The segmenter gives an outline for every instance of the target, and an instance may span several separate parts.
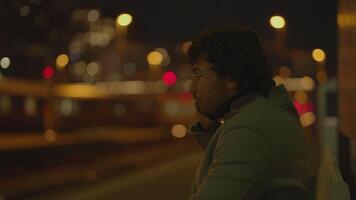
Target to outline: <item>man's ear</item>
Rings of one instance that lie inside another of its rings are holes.
[[[238,82],[234,80],[227,80],[226,86],[229,94],[229,96],[235,96],[237,94],[238,90]]]
[[[227,80],[227,84],[226,82],[227,86],[227,88],[230,90],[237,90],[238,88],[238,82],[234,80]]]

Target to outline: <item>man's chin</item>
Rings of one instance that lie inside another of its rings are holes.
[[[220,116],[220,114],[217,110],[217,112],[208,111],[197,106],[196,105],[197,110],[211,120],[214,120],[220,117],[223,116],[223,114]]]
[[[204,109],[204,107],[203,106],[199,106],[199,104],[196,104],[196,106],[197,110],[209,118],[209,119],[214,120],[219,118],[224,117],[224,115],[228,112],[230,107],[228,103],[227,103],[220,106],[219,109]]]

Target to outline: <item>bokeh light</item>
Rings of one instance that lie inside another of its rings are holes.
[[[286,24],[285,19],[281,16],[272,16],[270,19],[270,24],[273,28],[280,29],[284,28]]]
[[[149,64],[155,66],[159,66],[162,62],[164,57],[163,56],[160,52],[154,51],[150,52],[147,56],[147,60]]]
[[[279,85],[284,84],[285,80],[282,76],[276,76],[272,79],[275,81],[276,85]]]
[[[182,138],[186,136],[187,134],[187,129],[184,125],[180,124],[175,124],[177,125],[172,126],[171,131],[172,136],[176,138]]]
[[[92,10],[88,12],[87,18],[89,22],[95,22],[99,19],[100,15],[99,11],[95,10]]]
[[[307,112],[303,114],[300,117],[300,121],[303,127],[304,125],[304,127],[312,125],[316,120],[316,117],[314,113],[312,112]]]
[[[132,16],[129,14],[125,13],[120,15],[119,15],[116,20],[117,25],[124,26],[129,26],[127,25],[131,24],[132,20]]]
[[[42,72],[43,78],[47,79],[47,80],[52,78],[54,75],[54,71],[52,67],[50,66],[46,66],[43,70]]]
[[[170,117],[176,117],[178,115],[179,111],[179,105],[177,101],[173,100],[167,100],[164,104],[164,108],[165,114],[166,114]]]
[[[163,81],[165,84],[171,86],[169,85],[174,85],[176,82],[177,77],[176,76],[174,72],[170,71],[166,72],[163,75]]]
[[[127,62],[129,63],[125,63],[123,66],[123,69],[122,69],[124,73],[125,74],[130,76],[131,75],[135,74],[136,70],[136,64],[132,62]]]
[[[4,69],[6,69],[10,66],[11,62],[10,58],[8,57],[3,57],[0,61],[0,66]]]
[[[287,78],[291,77],[291,71],[288,67],[284,66],[283,65],[280,69],[279,67],[279,75],[283,77],[283,78]]]
[[[62,68],[64,67],[69,63],[69,59],[68,55],[64,54],[60,54],[57,58],[56,60],[56,64],[57,68],[61,69]]]
[[[89,74],[87,75],[93,76],[97,75],[100,69],[100,65],[96,62],[91,62],[91,64],[90,62],[86,68],[86,72]]]
[[[35,115],[36,113],[37,108],[36,99],[32,97],[27,97],[24,102],[24,109],[26,114],[30,116]]]
[[[73,68],[73,73],[77,75],[82,75],[86,72],[86,68],[87,66],[85,62],[83,61],[79,61],[81,62],[76,63]]]
[[[163,57],[163,59],[161,63],[164,66],[166,66],[170,64],[171,60],[171,59],[166,49],[162,47],[159,47],[157,48],[153,51],[159,52]]]
[[[20,16],[23,17],[27,17],[25,16],[29,15],[30,11],[30,7],[26,5],[25,5],[21,7],[20,10]]]
[[[307,93],[304,91],[296,91],[294,94],[294,99],[301,104],[306,104],[304,103],[308,102],[309,98]]]
[[[95,82],[95,76],[93,76],[87,73],[83,74],[82,78],[83,82],[90,84],[91,84]]]
[[[310,91],[314,89],[315,87],[315,82],[312,78],[308,76],[304,76],[301,80],[301,84],[304,90]]]
[[[326,72],[322,70],[320,71],[318,71],[316,77],[319,83],[323,83],[327,82],[328,78],[328,76]]]
[[[11,112],[12,106],[12,100],[10,96],[6,95],[4,96],[0,96],[0,112],[3,114],[9,114]]]
[[[314,60],[318,62],[322,62],[326,59],[326,55],[324,51],[321,49],[314,49],[312,53],[312,56]]]
[[[56,132],[52,129],[48,129],[48,131],[47,129],[44,135],[45,139],[49,142],[55,142],[57,140],[58,136]]]

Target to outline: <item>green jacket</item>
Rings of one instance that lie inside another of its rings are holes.
[[[303,135],[303,130],[300,124],[299,117],[286,89],[282,86],[276,86],[269,91],[268,99],[258,95],[248,95],[232,103],[231,110],[224,118],[224,122],[221,126],[217,125],[206,132],[202,132],[197,124],[191,125],[190,132],[201,146],[205,150],[192,185],[190,200],[229,200],[252,199],[278,199],[272,195],[282,195],[281,188],[291,188],[293,192],[288,192],[287,196],[281,197],[281,199],[289,198],[290,200],[297,196],[298,189],[305,190],[302,180],[304,179],[307,173],[307,154],[306,147]]]

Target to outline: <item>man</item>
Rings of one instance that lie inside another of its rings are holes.
[[[303,181],[307,172],[307,156],[302,128],[299,122],[299,117],[289,96],[284,86],[276,86],[271,77],[271,70],[264,57],[261,43],[256,33],[248,29],[227,27],[223,28],[213,28],[205,32],[193,41],[188,53],[193,69],[190,91],[193,95],[197,112],[197,122],[191,126],[190,131],[205,151],[192,186],[191,200],[229,200],[252,199],[299,199],[306,199],[307,193]]]

